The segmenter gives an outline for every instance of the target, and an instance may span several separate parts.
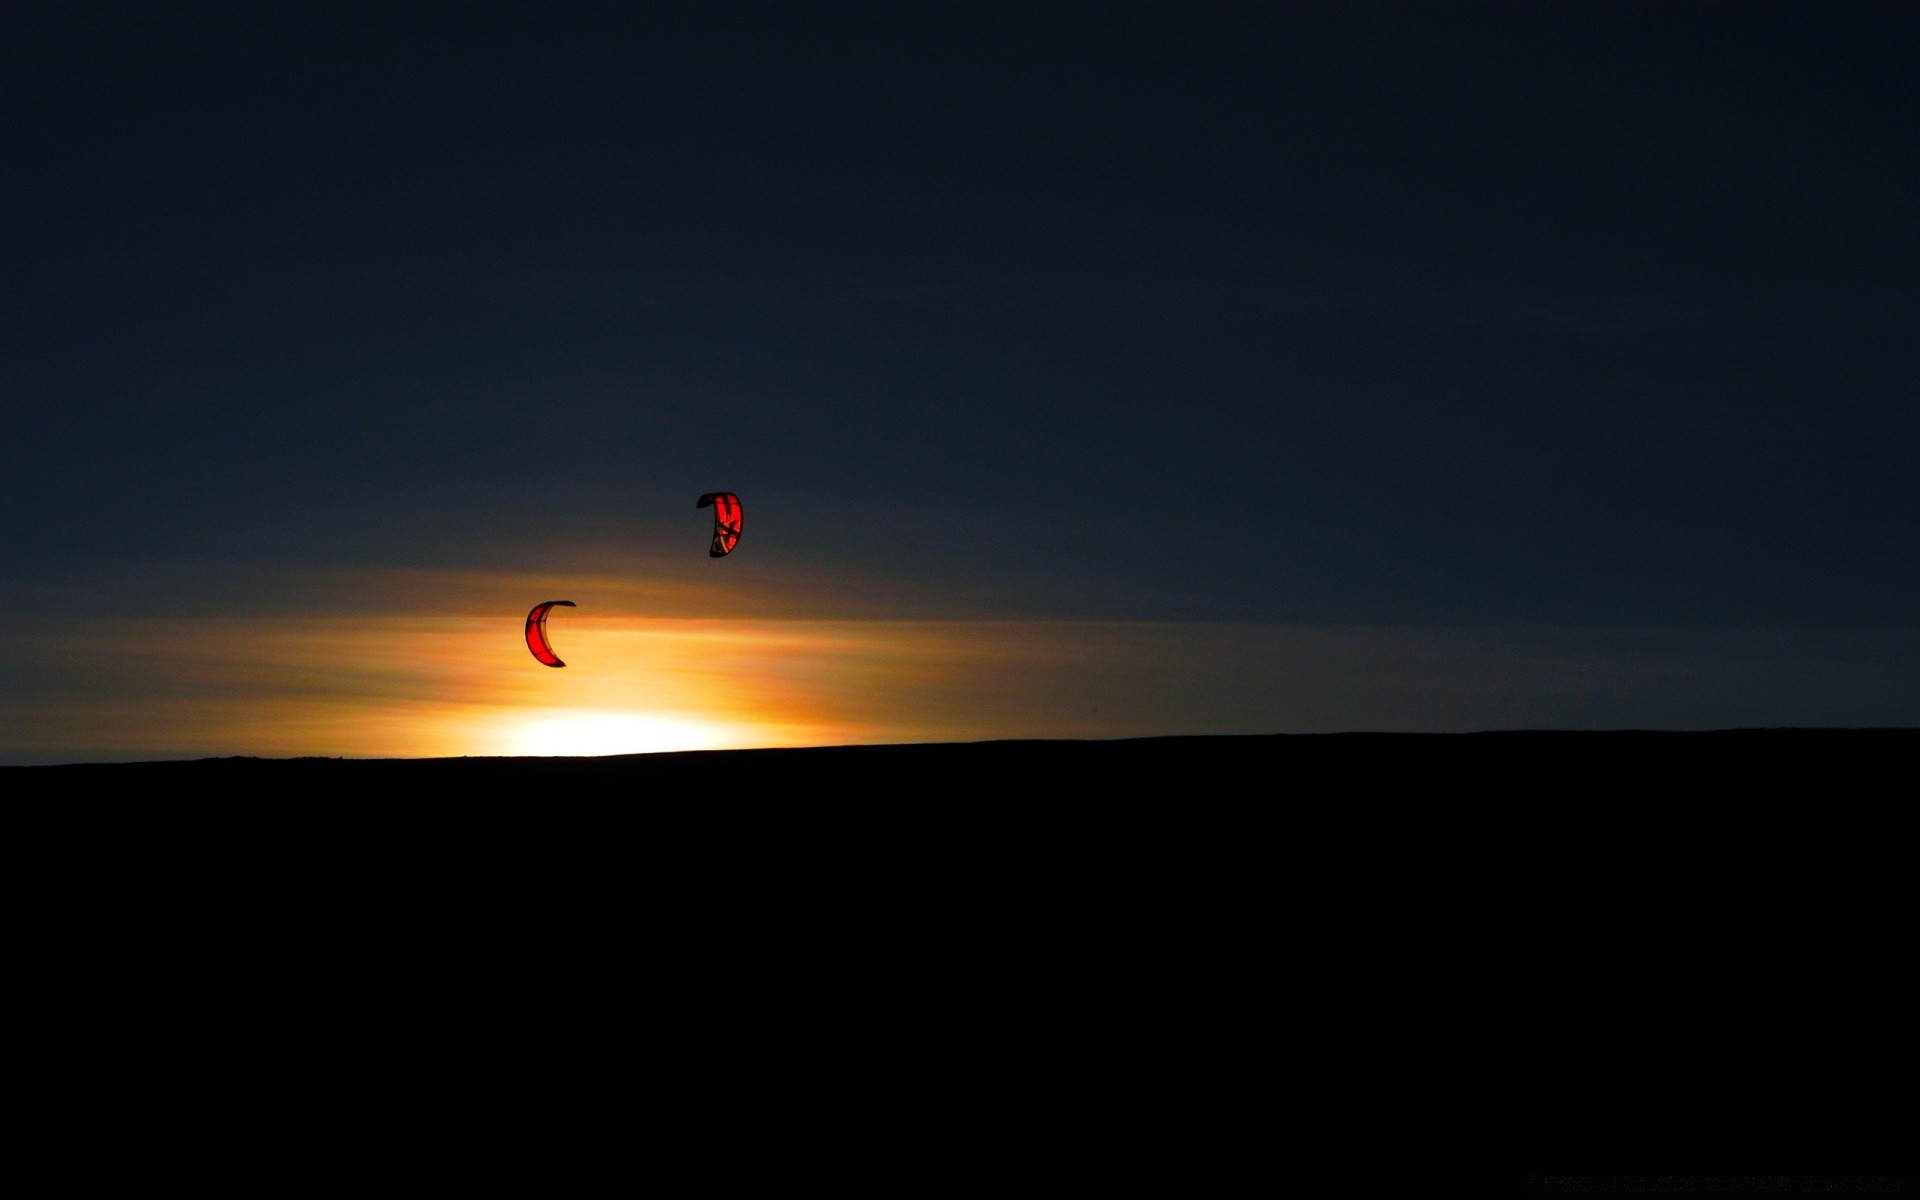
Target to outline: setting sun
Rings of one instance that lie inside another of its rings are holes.
[[[716,723],[690,719],[590,710],[581,710],[514,724],[501,733],[497,754],[517,756],[595,756],[725,748],[740,745],[742,732]]]

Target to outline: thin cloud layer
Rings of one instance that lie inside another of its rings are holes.
[[[762,746],[1371,730],[1454,731],[1507,728],[1711,728],[1782,725],[1920,724],[1920,630],[1728,631],[1365,627],[1054,620],[881,619],[687,615],[689,596],[581,578],[581,608],[561,611],[548,628],[568,667],[550,670],[531,659],[520,634],[528,579],[472,575],[342,572],[335,598],[378,592],[387,610],[142,617],[54,614],[0,645],[0,762],[23,763],[248,755],[378,757],[620,753]]]

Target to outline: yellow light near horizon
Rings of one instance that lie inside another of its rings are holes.
[[[566,669],[543,667],[527,653],[518,607],[506,617],[410,614],[232,615],[213,623],[132,617],[66,623],[11,644],[15,659],[0,658],[0,674],[23,653],[42,678],[85,682],[85,691],[35,695],[0,722],[0,761],[37,752],[77,761],[241,755],[399,758],[593,756],[705,750],[1188,732],[1224,703],[1218,670],[1184,691],[1155,686],[1158,709],[1116,707],[1142,676],[1179,680],[1197,634],[1102,623],[688,618],[564,610],[567,624],[554,635]]]
[[[512,723],[500,733],[498,754],[510,756],[599,756],[725,748],[741,744],[741,731],[719,724],[689,719],[591,710],[581,710]]]

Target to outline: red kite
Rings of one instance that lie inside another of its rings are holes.
[[[713,507],[715,524],[709,553],[712,558],[724,557],[736,547],[741,536],[742,520],[742,507],[737,496],[729,492],[704,493],[697,502],[696,508]]]
[[[566,665],[554,652],[546,636],[546,626],[549,610],[557,606],[575,607],[574,601],[556,600],[539,603],[529,613],[526,620],[525,635],[528,648],[537,660],[550,667],[562,667]]]

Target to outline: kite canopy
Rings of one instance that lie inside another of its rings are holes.
[[[712,558],[724,557],[736,547],[740,539],[742,524],[742,507],[737,496],[729,492],[716,492],[702,495],[697,502],[698,509],[713,506],[715,523],[709,553]]]
[[[539,603],[527,615],[525,634],[527,645],[534,657],[542,663],[551,667],[562,667],[566,665],[554,652],[546,637],[546,625],[550,609],[557,606],[576,607],[573,601],[556,600]]]

